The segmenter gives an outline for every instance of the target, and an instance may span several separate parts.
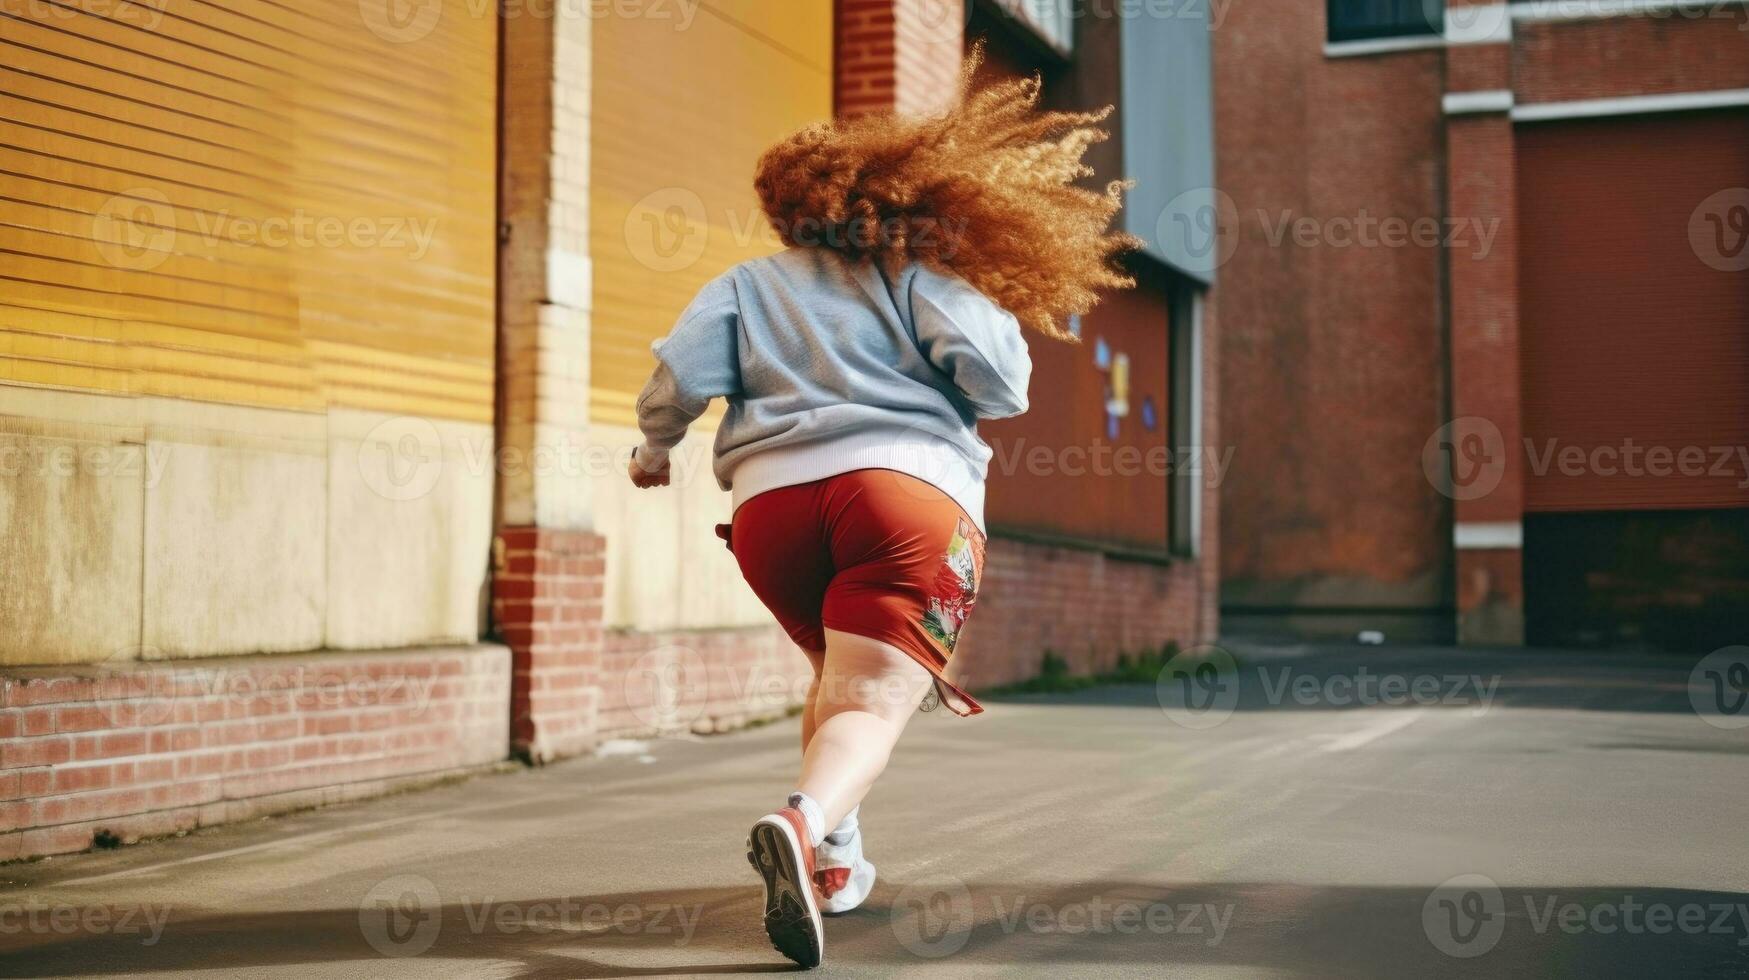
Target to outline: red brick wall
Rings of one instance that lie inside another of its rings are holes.
[[[1421,447],[1444,419],[1441,256],[1437,247],[1337,245],[1342,232],[1331,220],[1440,218],[1444,213],[1443,54],[1435,50],[1351,58],[1325,58],[1324,4],[1230,4],[1214,38],[1217,187],[1232,199],[1237,215],[1232,256],[1218,271],[1223,439],[1235,456],[1222,490],[1223,605],[1229,614],[1275,608],[1384,607],[1426,611],[1449,603],[1449,507],[1421,470]],[[1283,217],[1312,220],[1317,244],[1270,238]]]
[[[1093,551],[996,537],[990,541],[978,604],[952,661],[953,675],[973,692],[1036,677],[1047,650],[1063,658],[1075,673],[1092,673],[1112,667],[1119,655],[1159,651],[1169,640],[1187,646],[1211,640],[1215,626],[1214,591],[1204,566],[1194,561],[1159,563],[1124,560]]]
[[[1749,88],[1749,57],[1744,56],[1749,15],[1742,6],[1707,5],[1705,17],[1620,17],[1587,21],[1520,25],[1512,45],[1513,83],[1518,104],[1728,89]]]
[[[1444,117],[1442,93],[1508,89],[1518,105],[1746,88],[1749,82],[1741,29],[1749,18],[1739,5],[1549,23],[1515,22],[1511,43],[1336,58],[1325,57],[1323,5],[1234,5],[1215,36],[1218,183],[1236,204],[1235,252],[1221,271],[1228,441],[1236,447],[1224,527],[1227,608],[1308,611],[1332,607],[1425,609],[1435,622],[1455,604],[1461,636],[1500,642],[1515,635],[1524,569],[1516,547],[1452,551],[1452,529],[1513,528],[1525,507],[1519,484],[1519,293],[1516,253],[1524,202],[1516,196],[1514,156],[1524,134],[1501,112]],[[1486,256],[1457,247],[1341,249],[1269,243],[1261,233],[1259,213],[1291,212],[1321,220],[1366,208],[1372,214],[1500,223]],[[1420,470],[1422,446],[1446,418],[1489,418],[1512,451],[1498,491],[1451,505]],[[1355,619],[1325,619],[1351,629]]]
[[[11,668],[0,674],[0,860],[86,849],[99,830],[130,840],[299,808],[354,799],[498,762],[506,756],[510,657],[500,646],[389,652],[337,653],[128,664],[124,666]]]
[[[838,19],[835,40],[836,109],[840,116],[891,110],[909,113],[927,112],[945,106],[955,93],[966,15],[962,0],[837,0]]]
[[[776,624],[767,627],[697,631],[632,632],[611,630],[604,639],[603,676],[609,679],[601,693],[600,731],[603,738],[689,731],[702,732],[719,731],[781,715],[805,698],[812,673],[807,660]]]
[[[529,761],[540,762],[589,750],[594,745],[601,683],[603,555],[605,539],[591,532],[520,527],[502,529],[496,542],[492,600],[494,631],[512,649],[514,666],[511,711],[511,750]]]

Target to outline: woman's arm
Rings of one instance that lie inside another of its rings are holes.
[[[912,279],[911,294],[914,325],[920,351],[935,366],[949,377],[979,418],[1000,419],[1024,413],[1028,407],[1027,391],[1031,370],[1030,355],[1016,318],[963,280],[922,269]]]
[[[732,278],[724,276],[706,285],[683,313],[670,335],[651,346],[659,364],[636,401],[637,420],[645,441],[634,452],[630,473],[634,483],[642,487],[668,484],[668,457],[672,448],[681,441],[691,423],[704,413],[711,399],[739,393],[740,381],[736,341],[738,311]]]

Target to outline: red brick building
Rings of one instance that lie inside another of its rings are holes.
[[[1704,650],[1738,641],[1749,616],[1749,398],[1749,68],[1744,4],[1599,0],[1478,4],[1329,0],[1329,4],[1229,5],[1215,34],[1217,157],[1222,216],[1223,431],[1237,452],[1223,495],[1223,606],[1229,631],[1341,634],[1372,625],[1394,636],[1494,643],[1621,644]]]

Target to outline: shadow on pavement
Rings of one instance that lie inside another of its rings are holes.
[[[1280,883],[1180,884],[1103,881],[1071,885],[938,879],[881,885],[863,909],[828,922],[828,966],[853,975],[937,966],[943,973],[974,965],[1044,966],[1046,973],[1081,967],[1119,972],[1133,966],[1150,975],[1184,969],[1223,967],[1285,976],[1342,977],[1536,976],[1541,977],[1739,977],[1749,974],[1749,895],[1719,891],[1630,887],[1493,888],[1489,882],[1433,887],[1333,887]],[[453,973],[473,961],[481,972],[525,978],[784,972],[791,970],[765,943],[753,888],[715,888],[419,907],[402,904],[389,932],[382,908],[345,907],[273,914],[173,913],[158,943],[144,946],[139,936],[89,934],[70,938],[7,935],[0,976],[173,975],[200,970],[303,966],[320,975],[341,975],[373,961],[389,967],[388,953],[418,951],[424,957],[401,965]],[[654,926],[594,932],[502,924],[530,921],[563,902],[624,910],[691,910],[695,929],[686,937]]]

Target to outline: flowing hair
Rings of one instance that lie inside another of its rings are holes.
[[[913,260],[962,278],[1014,315],[1021,324],[1056,339],[1075,340],[1061,322],[1069,315],[1089,312],[1099,300],[1099,290],[1134,286],[1118,257],[1142,243],[1132,235],[1108,231],[1130,181],[1112,181],[1100,192],[1075,183],[1094,173],[1081,159],[1089,146],[1109,136],[1096,126],[1110,114],[1111,106],[1096,112],[1035,111],[1043,84],[1038,76],[973,85],[984,51],[980,41],[963,62],[957,104],[943,114],[921,118],[880,113],[809,125],[766,150],[759,162],[754,183],[769,221],[787,246],[830,247],[857,261],[872,259],[892,271]]]

